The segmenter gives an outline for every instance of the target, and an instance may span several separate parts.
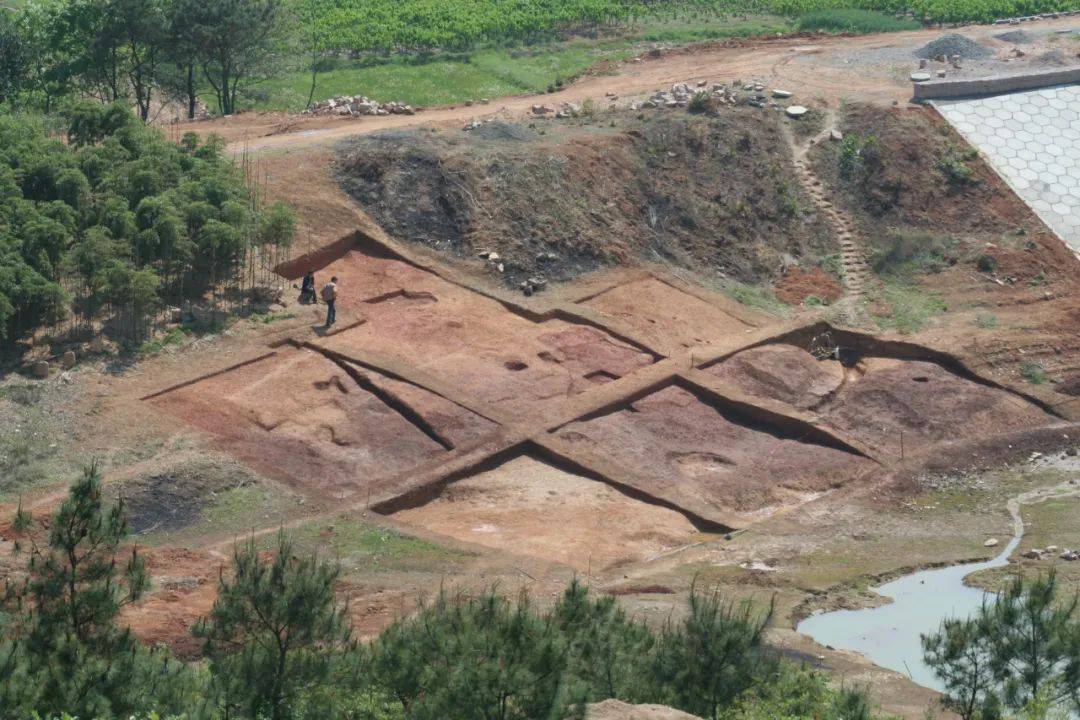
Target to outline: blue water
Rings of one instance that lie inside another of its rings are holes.
[[[1012,539],[998,556],[988,561],[917,572],[874,588],[875,592],[892,600],[890,604],[858,610],[843,610],[811,616],[798,625],[799,631],[810,636],[820,644],[861,653],[877,665],[903,673],[920,685],[940,691],[942,686],[924,662],[920,636],[938,630],[942,619],[971,616],[986,599],[992,599],[992,594],[964,585],[963,578],[977,571],[1004,566],[1020,541],[1018,536]]]

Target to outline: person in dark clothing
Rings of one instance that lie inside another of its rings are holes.
[[[316,284],[314,271],[310,270],[303,276],[300,292],[299,302],[303,304],[312,304],[317,302],[316,291]]]
[[[336,309],[335,305],[337,297],[337,277],[334,275],[329,283],[324,286],[321,292],[323,301],[328,305],[327,313],[326,326],[328,328],[334,324],[336,320]]]

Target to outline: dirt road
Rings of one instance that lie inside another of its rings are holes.
[[[589,76],[555,94],[525,95],[494,99],[487,104],[446,106],[428,109],[418,115],[351,118],[298,116],[281,113],[249,113],[203,122],[181,124],[178,131],[215,132],[231,143],[234,152],[251,152],[316,145],[347,136],[421,124],[459,126],[471,120],[494,116],[515,117],[528,113],[532,105],[582,101],[588,98],[599,101],[614,92],[621,103],[680,81],[699,80],[714,82],[753,80],[796,92],[799,99],[834,105],[847,96],[884,104],[908,102],[912,94],[908,74],[917,67],[917,61],[906,53],[952,30],[927,29],[918,31],[850,37],[819,35],[705,44],[668,52],[659,57],[628,61],[619,65],[613,74]],[[981,64],[978,71],[1019,71],[1025,63],[1038,62],[1038,53],[1028,51],[1025,59],[1009,56],[1012,45],[993,37],[1005,31],[1001,26],[976,26],[955,30],[999,51],[997,60]],[[1050,39],[1057,32],[1076,28],[1080,23],[1075,17],[1024,24],[1026,31]]]

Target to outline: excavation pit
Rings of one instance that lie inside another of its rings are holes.
[[[802,439],[798,428],[768,428],[741,416],[732,409],[674,384],[607,414],[565,425],[556,434],[570,445],[584,445],[604,464],[610,463],[607,472],[641,491],[708,520],[737,528],[809,500],[858,478],[875,466],[873,462],[856,454]]]
[[[340,363],[311,350],[286,348],[256,361],[183,386],[152,398],[152,403],[215,436],[221,446],[236,457],[273,476],[285,479],[302,491],[340,497],[444,455],[451,448],[475,444],[496,430],[495,424],[427,390],[367,369]]]
[[[455,539],[510,552],[550,560],[584,572],[639,562],[701,538],[697,530],[685,516],[677,511],[631,498],[608,485],[523,454],[488,470],[447,485],[434,499],[421,506],[402,510],[393,515],[396,519]]]
[[[589,376],[599,372],[612,377],[623,377],[654,362],[656,356],[599,328],[555,318],[537,322],[495,300],[452,283],[401,260],[353,249],[321,270],[321,274],[339,277],[339,314],[355,309],[366,317],[367,323],[320,340],[320,346],[346,357],[377,357],[385,362],[415,369],[442,382],[460,397],[473,398],[507,416],[519,417],[588,390],[596,383]]]
[[[741,335],[754,328],[752,324],[714,305],[653,277],[649,277],[611,288],[581,302],[585,306],[617,319],[653,347],[663,347],[671,349],[684,349],[709,343],[734,335]]]
[[[966,378],[931,360],[879,357],[865,354],[850,368],[833,359],[819,360],[804,348],[788,344],[776,344],[748,349],[706,369],[750,397],[777,400],[818,414],[825,423],[892,459],[928,448],[939,442],[988,437],[1003,431],[1037,427],[1055,423],[1055,419],[1032,403],[1014,393]]]

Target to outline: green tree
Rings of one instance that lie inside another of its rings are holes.
[[[991,602],[984,604],[972,620],[945,623],[937,633],[923,638],[925,656],[929,665],[946,684],[948,706],[966,718],[991,718],[999,715],[999,706],[1018,712],[1034,703],[1053,708],[1080,710],[1080,596],[1059,597],[1057,575],[1052,572],[1034,579],[1018,576]]]
[[[649,656],[655,642],[653,634],[644,624],[631,620],[619,606],[615,597],[607,595],[593,601],[586,586],[574,578],[552,610],[552,618],[568,645],[569,654],[567,672],[576,700],[594,702],[609,698],[632,700],[646,699],[643,693],[642,678],[647,676]]]
[[[215,0],[211,2],[193,3],[186,7],[188,11],[181,20],[183,26],[178,29],[183,37],[192,39],[205,78],[214,90],[220,113],[228,115],[235,111],[238,94],[242,86],[271,62],[285,28],[286,6],[283,0]]]
[[[33,57],[33,51],[30,40],[13,12],[0,12],[0,103],[12,103],[20,92],[27,88]]]
[[[290,708],[302,694],[308,702],[313,698],[312,687],[327,682],[335,656],[350,647],[349,630],[344,620],[345,610],[336,602],[333,590],[341,569],[314,556],[296,557],[292,541],[280,531],[274,558],[264,562],[253,539],[234,550],[232,577],[222,574],[219,582],[218,597],[208,618],[203,619],[194,627],[194,635],[204,640],[204,651],[209,659],[215,700],[230,717],[235,711],[244,717],[277,720],[290,716]]]
[[[987,613],[984,607],[978,617],[969,619],[958,618],[944,620],[938,632],[922,638],[925,661],[943,683],[945,691],[942,703],[945,708],[959,715],[964,720],[979,718],[987,720],[996,716],[998,703],[997,687],[991,661],[989,638],[992,631],[987,625]]]
[[[754,685],[766,659],[763,643],[764,632],[772,617],[774,607],[772,601],[764,612],[757,611],[751,601],[736,603],[725,599],[717,590],[703,591],[695,585],[690,589],[688,613],[679,623],[669,623],[662,632],[653,656],[652,676],[659,700],[711,720],[715,720],[745,691]]]
[[[142,649],[128,628],[121,628],[116,624],[121,608],[138,600],[149,585],[142,559],[134,548],[122,562],[120,548],[128,532],[122,499],[110,506],[104,501],[99,471],[92,464],[75,484],[50,523],[47,548],[31,548],[25,580],[19,585],[8,584],[0,632],[0,667],[5,670],[0,685],[0,718],[24,718],[34,713],[49,716],[67,712],[83,717],[109,718],[157,708],[168,709],[170,702],[178,701],[185,675],[182,667]]]
[[[563,718],[571,702],[563,686],[568,647],[556,624],[534,612],[526,595],[513,604],[492,589],[477,598],[466,598],[441,591],[434,602],[423,606],[417,615],[397,622],[382,633],[372,646],[372,670],[378,682],[397,698],[409,720],[442,720],[449,717],[482,720],[541,720],[545,718]]]

